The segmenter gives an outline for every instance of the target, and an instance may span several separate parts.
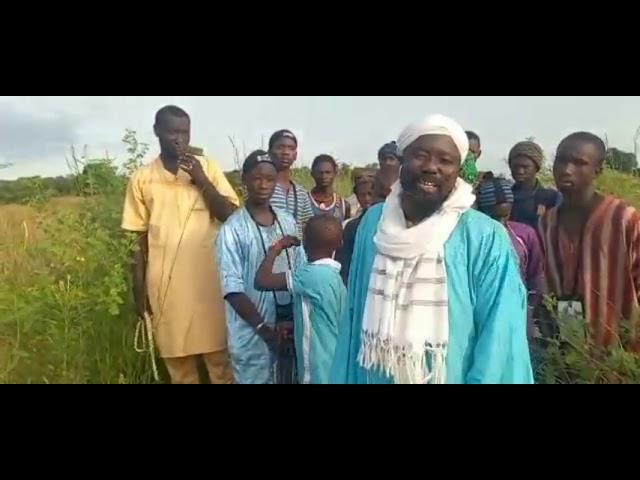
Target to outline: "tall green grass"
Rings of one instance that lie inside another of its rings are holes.
[[[84,384],[147,383],[151,381],[148,359],[134,351],[135,314],[132,300],[129,269],[134,243],[120,228],[121,217],[126,179],[117,175],[113,167],[111,177],[92,177],[90,165],[110,166],[109,158],[95,163],[75,158],[74,164],[79,180],[79,196],[87,193],[86,186],[90,184],[93,195],[64,202],[46,197],[40,189],[35,188],[31,208],[12,206],[0,207],[0,324],[0,383],[75,383]]]
[[[144,358],[133,351],[133,335],[136,318],[131,300],[128,270],[128,263],[133,247],[132,240],[119,231],[121,199],[101,197],[86,200],[80,208],[52,209],[45,208],[34,213],[37,238],[16,237],[14,225],[12,237],[8,231],[0,232],[3,238],[12,238],[11,243],[4,245],[1,254],[7,260],[0,272],[0,383],[147,383],[150,379]]]

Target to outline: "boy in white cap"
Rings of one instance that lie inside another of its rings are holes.
[[[475,201],[471,186],[458,178],[461,162],[467,155],[469,144],[467,136],[461,126],[447,117],[436,115],[406,128],[397,142],[403,159],[401,177],[385,203],[370,208],[362,221],[353,257],[349,287],[349,309],[341,330],[332,375],[333,383],[457,384],[470,383],[533,383],[526,329],[527,301],[516,257],[507,234],[502,226],[472,208]]]

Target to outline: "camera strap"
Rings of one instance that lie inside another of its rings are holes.
[[[265,258],[266,258],[268,252],[264,238],[261,230],[261,226],[254,217],[252,213],[247,210],[253,222],[256,227],[258,233]],[[274,215],[275,221],[274,226],[277,225],[283,237],[285,236],[285,233],[281,223],[274,209],[270,205],[270,212]],[[288,250],[285,250],[289,271],[293,271],[292,262]],[[289,306],[287,305],[280,305],[278,301],[276,291],[272,289],[272,293],[274,297],[276,307],[281,306]],[[291,305],[292,301],[288,304]]]

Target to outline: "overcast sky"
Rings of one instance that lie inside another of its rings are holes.
[[[395,138],[406,124],[431,113],[442,113],[451,116],[482,137],[484,153],[481,170],[505,171],[503,161],[513,143],[533,135],[550,154],[563,136],[577,130],[589,130],[609,138],[610,145],[633,152],[633,136],[640,123],[640,96],[290,96],[0,96],[0,163],[12,163],[13,167],[0,171],[0,178],[15,178],[21,176],[67,174],[68,169],[65,159],[71,145],[81,148],[86,145],[91,155],[102,156],[106,150],[110,155],[122,159],[124,151],[121,141],[126,127],[138,131],[140,139],[152,144],[151,154],[158,154],[152,130],[154,112],[164,104],[178,104],[192,114],[193,145],[201,146],[226,169],[234,168],[233,153],[228,137],[234,137],[247,153],[261,145],[274,130],[291,128],[300,138],[300,162],[308,165],[317,154],[328,153],[347,163],[364,164],[376,161],[376,152],[381,145]]]

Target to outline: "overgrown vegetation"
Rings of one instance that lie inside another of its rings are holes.
[[[145,357],[134,352],[133,345],[135,318],[130,292],[128,265],[134,242],[119,229],[126,178],[117,172],[112,160],[79,158],[72,154],[74,166],[79,173],[73,177],[76,193],[85,199],[62,202],[48,202],[52,192],[41,182],[33,181],[29,195],[24,200],[31,208],[5,207],[0,211],[0,254],[2,261],[0,272],[0,383],[149,383],[151,379]],[[141,148],[132,144],[130,155],[134,159]]]
[[[567,315],[560,315],[555,318],[559,331],[555,338],[541,342],[533,355],[537,382],[543,384],[635,384],[640,382],[640,358],[636,352],[635,335],[632,325],[637,323],[637,318],[627,322],[621,321],[620,330],[613,345],[607,349],[595,346],[589,339],[584,319]],[[556,302],[552,299],[547,299],[548,309],[555,310]]]

